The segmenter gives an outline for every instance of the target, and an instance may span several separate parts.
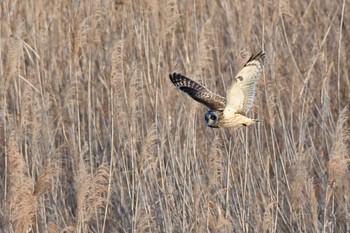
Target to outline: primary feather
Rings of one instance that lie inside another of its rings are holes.
[[[225,98],[210,91],[207,88],[200,84],[180,74],[174,73],[173,74],[169,74],[169,77],[173,84],[182,91],[186,93],[191,97],[197,101],[205,105],[211,109],[216,110],[222,110],[224,109],[226,104],[226,100]]]

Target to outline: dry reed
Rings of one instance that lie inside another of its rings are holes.
[[[2,0],[0,6],[0,232],[304,232],[349,232],[349,112],[347,107],[350,97],[350,36],[347,22],[350,22],[348,1],[228,1],[178,1],[174,0],[130,1],[20,1]],[[169,72],[180,72],[204,84],[210,89],[223,95],[232,77],[251,54],[263,49],[268,55],[263,77],[259,80],[257,97],[248,116],[260,119],[259,124],[233,133],[230,129],[212,129],[205,126],[204,119],[205,108],[176,90],[168,79]]]

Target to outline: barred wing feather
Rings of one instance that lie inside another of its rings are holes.
[[[180,74],[174,73],[169,75],[169,77],[173,84],[182,91],[189,95],[191,97],[195,100],[205,105],[211,109],[214,110],[222,110],[224,109],[226,104],[226,100],[225,98],[210,91],[207,88],[200,84]]]

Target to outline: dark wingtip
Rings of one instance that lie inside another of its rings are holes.
[[[182,75],[175,72],[169,74],[169,78],[172,80],[178,77],[178,76],[182,76]]]
[[[266,60],[266,55],[264,51],[263,53],[262,49],[260,52],[254,55],[253,53],[251,56],[247,62],[247,63],[254,60],[258,60],[263,64],[264,64]]]
[[[169,79],[170,77],[171,82],[175,84],[175,81],[177,74],[178,73],[174,72],[169,74]]]
[[[259,60],[264,64],[266,60],[266,55],[264,51],[263,53],[262,49],[260,52],[253,57],[253,60]]]
[[[170,73],[169,76],[170,79],[172,83],[176,86],[177,86],[176,84],[179,80],[184,79],[189,79],[183,75],[179,73],[173,72],[174,73]]]

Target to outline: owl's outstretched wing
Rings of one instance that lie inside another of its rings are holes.
[[[265,53],[261,51],[257,54],[253,56],[253,54],[244,66],[238,73],[232,81],[231,84],[227,90],[226,96],[227,102],[224,112],[231,113],[240,113],[245,114],[251,107],[254,100],[256,87],[256,83],[262,72],[265,61]]]
[[[182,91],[186,93],[195,100],[205,105],[211,109],[214,110],[222,110],[225,108],[226,100],[225,98],[210,91],[207,88],[200,84],[180,74],[174,73],[173,74],[169,74],[169,77],[173,84]]]

